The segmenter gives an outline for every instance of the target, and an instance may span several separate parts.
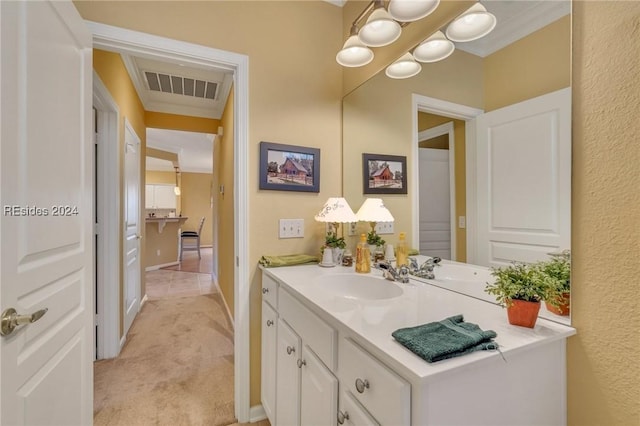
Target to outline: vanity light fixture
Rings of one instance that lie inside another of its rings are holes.
[[[342,50],[340,50],[336,56],[336,61],[341,65],[347,67],[356,67],[363,66],[369,63],[373,60],[374,54],[372,50],[361,42],[358,36],[357,26],[354,24],[351,28],[350,36],[344,44]]]
[[[358,36],[361,42],[366,45],[372,47],[378,47],[385,46],[394,42],[401,36],[401,25],[391,17],[384,7],[384,0],[374,0],[374,9],[364,26],[359,31]]]
[[[417,75],[421,71],[422,67],[414,58],[411,53],[407,52],[401,57],[393,63],[386,68],[385,73],[388,77],[396,79],[403,79],[411,77]]]
[[[417,62],[430,63],[439,61],[444,59],[451,55],[455,50],[455,46],[453,42],[447,39],[441,31],[437,31],[414,49],[413,56]]]
[[[402,22],[412,22],[423,18],[429,15],[438,7],[440,0],[390,0],[388,7],[389,14],[396,20]]]
[[[362,221],[369,222],[371,227],[371,232],[375,235],[375,227],[377,222],[394,222],[394,218],[388,209],[384,205],[383,199],[377,198],[367,198],[358,211],[355,216],[356,216],[358,221]]]
[[[179,167],[175,166],[174,166],[176,177],[175,179],[176,183],[174,188],[174,192],[176,196],[180,196],[181,194],[181,190],[179,184],[178,178],[179,174]]]
[[[446,29],[446,35],[449,40],[456,42],[467,42],[476,40],[486,35],[495,28],[497,21],[495,16],[486,10],[484,6],[478,2],[472,6],[466,11],[455,19]]]
[[[338,227],[340,223],[353,223],[358,221],[358,219],[345,199],[341,197],[332,197],[327,200],[318,214],[314,218],[317,222],[331,223],[336,237],[338,232]]]

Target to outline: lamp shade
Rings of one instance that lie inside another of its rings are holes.
[[[356,214],[357,219],[358,221],[375,222],[394,222],[394,218],[387,208],[385,207],[382,199],[378,198],[367,198]]]
[[[357,222],[358,220],[352,209],[344,198],[340,197],[334,197],[328,199],[318,214],[314,217],[316,221],[320,222],[339,223],[350,223]]]
[[[455,47],[454,43],[447,39],[441,31],[437,31],[414,49],[413,54],[416,61],[427,63],[436,62],[444,59],[451,55],[455,51]]]
[[[356,67],[363,66],[371,62],[374,56],[374,52],[361,42],[357,35],[353,35],[348,38],[343,47],[336,56],[336,61],[341,65],[347,67]]]
[[[495,16],[487,11],[485,7],[480,3],[476,3],[452,22],[446,29],[446,36],[451,40],[455,42],[466,42],[478,39],[486,35],[495,28],[497,21]]]
[[[388,12],[395,20],[403,22],[410,22],[418,20],[427,16],[435,10],[439,4],[441,0],[390,0],[388,7]]]
[[[388,77],[396,79],[401,79],[408,78],[414,76],[420,72],[422,68],[420,64],[416,62],[411,54],[407,52],[403,56],[393,63],[386,68],[385,73]]]
[[[376,47],[385,46],[392,43],[400,37],[401,29],[399,23],[392,19],[388,12],[382,6],[374,10],[369,17],[365,25],[359,31],[358,36],[361,42],[367,46]]]

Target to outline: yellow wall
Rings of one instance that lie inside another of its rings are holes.
[[[189,218],[182,229],[196,231],[200,220],[204,215],[205,219],[201,235],[201,246],[212,246],[212,209],[211,204],[212,174],[200,173],[181,172],[181,198],[182,216]]]
[[[141,152],[145,153],[146,143],[146,129],[144,121],[144,109],[126,69],[119,54],[93,49],[93,67],[118,106],[120,118],[119,127],[119,145],[120,165],[124,168],[124,122],[125,118],[130,122],[135,132],[141,141]],[[121,198],[121,205],[124,205],[124,170],[121,169],[120,178]],[[145,286],[144,273],[140,274],[141,294],[145,294]],[[120,267],[120,297],[122,296],[123,266],[121,262]],[[140,170],[145,171],[145,155],[140,155]],[[120,333],[122,336],[123,326],[123,313],[121,308],[120,317]],[[146,258],[144,243],[141,247],[141,260]],[[141,205],[144,206],[144,191],[141,191]],[[120,240],[119,253],[123,252],[122,238]],[[140,188],[144,188],[144,176],[141,177]],[[141,209],[139,223],[144,223]],[[122,224],[118,234],[123,235],[124,230]],[[120,223],[124,224],[124,217],[121,212]],[[141,226],[140,232],[144,235],[145,227]]]
[[[446,60],[426,66],[420,74],[408,80],[395,80],[387,78],[382,72],[345,97],[343,104],[343,176],[343,194],[354,210],[358,209],[366,197],[362,193],[362,153],[401,155],[407,157],[408,182],[415,181],[417,171],[413,170],[412,149],[412,93],[419,94],[479,108],[483,106],[482,73],[482,61],[479,57],[458,50]],[[412,187],[407,195],[368,195],[368,197],[381,197],[393,215],[395,235],[384,235],[385,241],[395,244],[399,232],[405,231],[409,236],[413,235],[412,220]],[[461,156],[456,155],[456,167],[464,174],[464,141],[456,141],[456,149]],[[460,209],[465,207],[464,194],[461,190],[457,202]],[[368,224],[358,224],[358,233],[368,230]],[[455,131],[463,135],[463,126],[458,125]],[[354,247],[357,239],[351,236],[349,244]],[[461,186],[466,184],[462,174],[459,181]],[[460,215],[466,214],[465,210],[458,210]],[[417,242],[410,241],[411,246],[417,246]]]
[[[490,111],[570,86],[571,81],[571,16],[565,16],[534,33],[517,41],[485,58],[484,63],[484,85],[485,111]]]
[[[462,120],[448,118],[431,114],[418,112],[418,132],[453,121],[454,125],[455,155],[455,187],[456,217],[466,216],[466,122]],[[460,262],[466,262],[467,257],[466,252],[466,228],[462,228],[456,227],[456,260]],[[448,140],[447,135],[443,136]]]
[[[577,335],[568,340],[568,423],[575,426],[600,425],[640,425],[640,313],[638,309],[640,234],[638,223],[640,208],[640,172],[640,147],[638,143],[640,108],[640,46],[640,2],[574,1],[573,114],[572,307],[572,323],[577,329]]]
[[[163,113],[151,111],[145,111],[145,122],[148,127],[153,128],[175,130],[188,131],[213,134],[217,133],[220,120],[197,117]]]

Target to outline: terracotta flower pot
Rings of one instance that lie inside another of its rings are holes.
[[[515,299],[511,301],[511,305],[507,307],[508,320],[510,324],[524,327],[533,328],[535,325],[540,307],[540,302],[532,302]]]
[[[570,292],[565,292],[562,296],[562,302],[559,307],[555,307],[547,302],[545,302],[546,307],[548,311],[557,315],[566,316],[570,314]]]

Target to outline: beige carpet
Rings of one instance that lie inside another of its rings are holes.
[[[94,425],[228,425],[235,422],[233,395],[233,334],[220,293],[216,292],[208,295],[154,300],[147,302],[130,330],[128,341],[117,359],[99,361],[95,363]]]

